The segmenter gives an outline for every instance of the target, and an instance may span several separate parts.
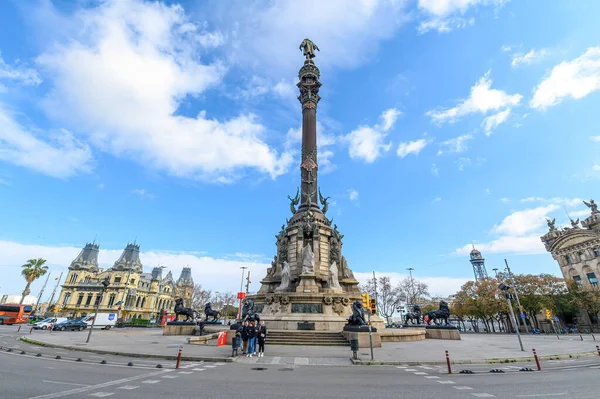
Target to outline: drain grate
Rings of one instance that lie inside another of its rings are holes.
[[[280,368],[282,369],[278,369],[278,371],[294,371],[294,369],[292,368]]]
[[[251,370],[257,371],[261,371],[268,370],[268,368],[262,367],[258,367],[254,368],[251,368]]]

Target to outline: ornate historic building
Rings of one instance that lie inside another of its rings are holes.
[[[579,219],[571,221],[571,227],[557,228],[554,220],[547,220],[549,231],[541,237],[546,249],[558,263],[566,282],[574,281],[584,287],[593,288],[598,287],[598,277],[600,273],[600,213],[593,199],[589,202],[583,201],[591,210],[591,215],[582,221],[580,228]]]
[[[154,267],[151,273],[144,273],[142,264],[139,258],[139,245],[133,244],[128,244],[119,258],[111,268],[104,270],[98,267],[98,259],[99,245],[92,243],[87,243],[78,256],[72,261],[61,292],[58,303],[61,314],[66,315],[80,316],[94,312],[96,305],[100,302],[99,312],[119,311],[119,306],[125,318],[151,319],[165,310],[170,314],[173,310],[175,299],[180,297],[184,299],[186,306],[190,305],[192,292],[194,284],[189,267],[184,267],[179,278],[175,281],[170,271],[164,278],[162,274],[163,267]],[[102,295],[102,282],[108,277],[110,284],[106,293]]]

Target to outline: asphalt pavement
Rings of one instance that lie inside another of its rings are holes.
[[[429,366],[356,366],[348,367],[281,365],[277,364],[252,365],[232,363],[189,363],[178,369],[153,369],[101,364],[34,356],[0,350],[0,398],[10,399],[95,398],[228,398],[249,395],[263,399],[278,398],[399,398],[450,399],[482,397],[511,398],[542,398],[565,397],[589,399],[598,396],[600,365],[568,369],[534,372],[478,373],[472,375],[448,374]]]

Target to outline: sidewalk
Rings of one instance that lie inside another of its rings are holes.
[[[524,361],[532,361],[532,348],[536,349],[540,359],[572,358],[597,355],[596,348],[600,341],[593,341],[591,336],[584,336],[584,342],[577,336],[561,336],[560,340],[550,335],[522,336],[525,351],[520,351],[516,336],[499,334],[463,334],[461,341],[431,340],[404,343],[400,342],[384,343],[382,348],[374,348],[375,363],[370,362],[370,348],[360,348],[358,353],[359,359],[355,364],[445,364],[445,350],[449,351],[452,363],[459,364],[492,363]],[[169,359],[175,359],[180,345],[183,349],[183,360],[225,362],[256,363],[256,358],[237,357],[232,359],[230,345],[220,347],[187,344],[187,336],[163,336],[160,329],[141,329],[127,328],[107,331],[94,331],[90,343],[86,345],[87,332],[57,332],[35,331],[30,335],[24,335],[25,339],[44,345],[99,353],[125,355],[135,357],[153,357]],[[348,347],[290,346],[268,345],[267,339],[266,354],[270,359],[277,358],[277,363],[285,364],[350,365],[352,353]]]

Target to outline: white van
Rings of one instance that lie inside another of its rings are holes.
[[[44,330],[48,329],[52,329],[53,325],[56,324],[69,320],[65,317],[51,317],[37,322],[33,324],[33,328],[36,329],[40,329]]]
[[[117,318],[117,313],[99,313],[94,324],[94,328],[99,328],[103,329],[108,330],[116,324]],[[84,317],[81,321],[86,323],[89,329],[91,328],[93,321],[96,315],[94,314]]]

